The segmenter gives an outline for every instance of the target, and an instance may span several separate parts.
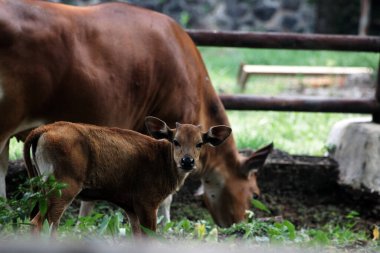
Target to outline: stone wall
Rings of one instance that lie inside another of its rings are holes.
[[[308,0],[207,0],[129,0],[128,2],[164,13],[172,17],[187,28],[200,29],[231,30],[250,31],[298,32],[314,32],[315,20],[315,6]],[[52,1],[78,5],[84,5],[93,4],[101,2],[111,2],[108,0],[52,0]]]
[[[330,34],[357,34],[358,32],[360,11],[360,1],[334,0],[334,4],[331,4],[331,0],[316,0],[316,11],[318,17],[316,21],[316,30],[321,33]]]

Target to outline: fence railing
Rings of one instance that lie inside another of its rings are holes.
[[[198,46],[234,47],[247,48],[291,49],[298,50],[323,50],[346,51],[369,52],[380,53],[380,37],[366,37],[339,35],[313,35],[270,33],[232,32],[204,31],[191,30],[186,31]],[[374,122],[380,123],[380,64],[378,65],[376,89],[374,99],[343,99],[331,98],[327,99],[309,98],[291,98],[245,95],[219,95],[226,109],[237,110],[262,110],[285,111],[322,112],[353,113],[365,113],[372,114]]]

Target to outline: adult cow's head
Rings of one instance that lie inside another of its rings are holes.
[[[227,227],[233,224],[244,220],[245,216],[245,211],[250,208],[252,197],[261,193],[257,185],[256,176],[257,170],[264,165],[266,158],[273,148],[273,144],[269,144],[253,153],[250,157],[246,157],[238,156],[240,159],[230,159],[231,164],[219,163],[212,164],[213,169],[207,171],[202,180],[203,192],[204,201],[214,220],[220,227]]]

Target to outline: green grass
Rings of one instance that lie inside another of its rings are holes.
[[[233,131],[239,148],[257,148],[273,141],[276,148],[283,150],[292,154],[323,155],[326,151],[327,137],[332,126],[338,121],[348,118],[363,117],[363,115],[348,114],[316,113],[271,112],[253,111],[255,112],[243,112],[232,111],[228,112]]]
[[[320,155],[324,154],[328,134],[334,123],[347,118],[370,116],[365,115],[322,113],[271,112],[257,111],[244,112],[240,111],[227,111],[237,143],[240,148],[248,147],[256,148],[269,142],[273,141],[276,147],[291,153],[299,154]],[[200,49],[212,81],[218,91],[226,93],[240,93],[240,89],[237,84],[237,76],[240,63],[267,65],[294,65],[317,66],[357,66],[370,67],[376,71],[380,54],[368,53],[356,53],[321,51],[289,50],[247,49],[219,48],[204,48]],[[250,78],[247,83],[246,94],[265,95],[277,95],[298,84],[294,79],[277,77],[268,77],[256,76]]]
[[[263,65],[290,65],[313,66],[359,66],[377,69],[380,54],[370,53],[346,52],[317,51],[295,50],[280,50],[258,49],[246,49],[224,48],[202,47],[200,49],[214,86],[219,90],[230,93],[240,92],[236,84],[237,80],[238,70],[241,63]],[[262,94],[262,90],[266,93],[269,91],[278,91],[278,85],[273,85],[273,78],[252,78],[247,82],[247,93]],[[286,84],[286,79],[281,81],[276,78],[281,84]],[[253,79],[258,80],[259,84],[253,81]]]
[[[19,141],[16,140],[16,138],[12,138],[10,141],[9,154],[9,158],[12,160],[20,159],[22,156],[22,154],[23,142]]]

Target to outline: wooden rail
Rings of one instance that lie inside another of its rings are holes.
[[[311,35],[295,34],[271,33],[231,32],[186,30],[195,43],[199,46],[231,47],[252,48],[288,49],[303,50],[324,50],[347,51],[369,52],[380,53],[380,37],[369,36],[365,37],[341,35]],[[357,100],[331,99],[290,98],[270,97],[262,97],[247,95],[220,95],[221,99],[227,109],[240,110],[264,110],[287,111],[326,112],[355,113],[369,113],[373,115],[373,121],[380,124],[380,68],[378,67],[377,73],[378,73],[375,100]]]
[[[323,112],[346,113],[364,113],[373,114],[380,110],[380,104],[374,99],[336,99],[314,98],[277,97],[246,95],[219,95],[226,109],[233,110],[263,110],[286,111],[309,112]]]
[[[286,49],[321,50],[353,51],[370,52],[380,52],[380,37],[371,36],[365,37],[342,35],[313,35],[278,33],[264,33],[242,32],[232,32],[210,31],[186,30],[195,43],[199,46],[233,47],[256,48]]]

